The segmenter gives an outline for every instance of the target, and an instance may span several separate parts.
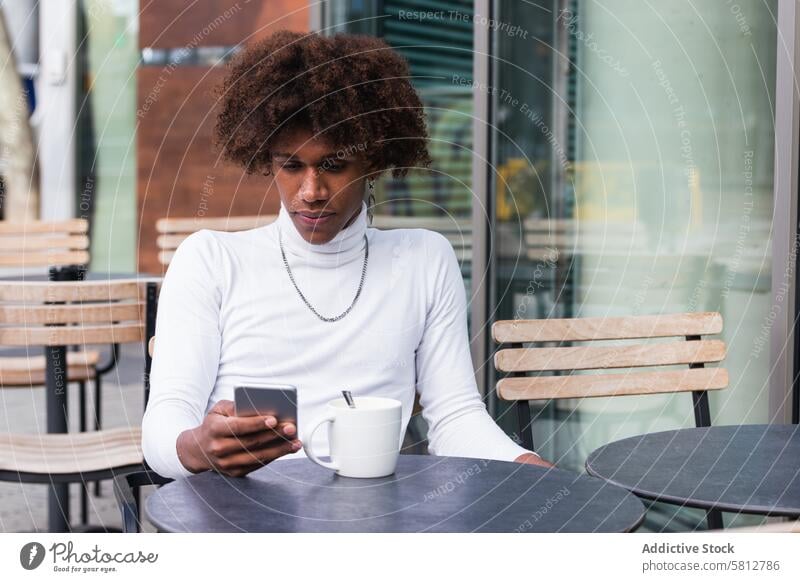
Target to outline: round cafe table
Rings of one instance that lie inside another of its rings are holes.
[[[563,532],[622,532],[634,530],[643,520],[645,509],[641,502],[627,491],[593,478],[568,471],[500,461],[420,455],[400,455],[396,472],[391,476],[374,479],[359,479],[342,477],[305,459],[276,461],[242,478],[226,477],[214,472],[205,472],[172,482],[154,491],[145,502],[146,516],[161,532]]]
[[[685,429],[640,435],[611,443],[599,448],[587,458],[586,467],[588,473],[631,491],[644,498],[679,505],[730,512],[779,516],[800,517],[800,425],[741,425]]]

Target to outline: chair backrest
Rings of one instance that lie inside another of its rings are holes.
[[[497,394],[503,400],[530,400],[574,398],[715,390],[728,387],[728,374],[724,368],[703,368],[704,364],[723,361],[727,346],[720,340],[704,340],[701,336],[720,334],[723,324],[721,314],[709,312],[664,315],[598,318],[500,321],[493,325],[492,332],[495,342],[513,345],[508,349],[501,349],[495,353],[495,365],[498,370],[516,376],[500,379],[497,385]],[[600,340],[624,340],[681,337],[680,341],[604,346],[591,345],[544,347],[522,347],[524,343],[594,342]],[[688,364],[689,369],[649,371],[629,371],[625,373],[572,375],[574,371],[656,367]],[[529,372],[568,372],[558,376],[524,376]]]
[[[249,216],[213,217],[201,218],[164,218],[157,220],[156,229],[159,234],[157,238],[158,257],[161,265],[168,266],[179,244],[194,232],[205,229],[230,232],[242,231],[260,227],[272,223],[278,215],[255,215]]]
[[[87,265],[89,261],[88,221],[83,218],[63,221],[34,221],[15,223],[0,221],[0,267],[9,268],[44,267],[67,265]]]
[[[137,281],[110,281],[42,282],[0,282],[0,346],[71,346],[143,342],[145,337],[145,284]]]
[[[710,426],[711,420],[707,391],[725,388],[728,384],[728,374],[724,368],[704,368],[704,364],[723,361],[726,351],[725,343],[718,340],[702,340],[701,336],[719,334],[722,330],[721,314],[708,312],[649,316],[565,319],[497,321],[492,328],[494,341],[512,346],[495,353],[495,367],[508,375],[498,381],[496,389],[500,399],[515,401],[519,428],[524,447],[534,450],[529,401],[665,393],[691,392],[696,426]],[[687,340],[629,345],[523,347],[527,343],[562,343],[665,338],[681,337]],[[574,371],[591,371],[626,368],[634,369],[688,364],[688,369],[649,371],[631,371],[609,374],[601,373],[573,374]],[[562,375],[544,375],[553,371]],[[527,376],[531,371],[537,375]]]

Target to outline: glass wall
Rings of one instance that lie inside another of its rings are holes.
[[[472,80],[471,37],[476,25],[473,2],[328,2],[323,28],[379,35],[407,57],[428,111],[434,157],[433,171],[381,184],[376,221],[379,227],[412,219],[415,225],[443,229],[441,217],[466,234],[473,206],[470,183],[472,109],[476,93],[491,100],[490,199],[492,212],[487,320],[598,317],[712,311],[723,315],[729,388],[709,394],[713,424],[769,422],[770,334],[774,295],[771,289],[774,131],[773,114],[777,34],[777,0],[742,0],[734,4],[686,0],[657,4],[635,0],[550,0],[543,2],[488,2],[493,11],[487,26],[491,29],[490,79]],[[687,393],[531,403],[536,449],[565,468],[582,471],[587,454],[602,444],[631,435],[694,425],[692,397]],[[647,528],[687,529],[704,520],[703,512],[671,512],[657,507]],[[495,399],[489,404],[499,424],[513,435],[520,432],[513,409]],[[471,237],[461,236],[464,272],[469,290]],[[474,363],[489,372],[490,396],[496,379],[491,362]]]
[[[519,24],[526,34],[514,36],[498,25],[494,34],[494,202],[496,211],[493,302],[498,319],[642,315],[690,311],[719,311],[724,319],[723,339],[729,348],[724,364],[730,375],[730,388],[710,394],[713,424],[768,422],[769,322],[772,305],[771,262],[776,34],[777,0],[742,0],[735,4],[683,0],[659,4],[637,0],[553,1],[548,3],[496,2],[495,22]],[[588,454],[601,444],[631,435],[694,425],[691,397],[686,393],[534,403],[532,409],[536,447],[565,468],[581,470]],[[497,413],[507,430],[515,430],[515,418],[502,406]],[[687,517],[671,516],[667,520],[673,526]]]

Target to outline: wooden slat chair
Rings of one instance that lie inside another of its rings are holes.
[[[84,218],[59,221],[0,222],[0,269],[11,275],[45,274],[48,267],[70,266],[85,269],[89,263],[89,223]],[[116,363],[115,357],[111,363],[100,366],[100,353],[95,350],[79,352],[70,352],[67,356],[68,377],[70,382],[79,382],[81,430],[86,430],[86,382],[94,382],[95,429],[100,427],[102,415],[100,408],[101,396],[101,375],[110,371]],[[25,388],[44,384],[45,362],[43,357],[7,357],[0,353],[0,388]],[[95,493],[99,494],[99,484]]]
[[[34,221],[18,223],[0,222],[0,269],[9,269],[16,274],[16,269],[42,268],[65,265],[87,266],[89,261],[88,221],[80,219],[61,221]],[[44,384],[44,357],[0,357],[0,388],[25,387]],[[69,380],[84,382],[94,377],[100,354],[96,351],[73,353],[68,354]]]
[[[519,429],[524,447],[534,450],[529,401],[691,392],[696,426],[711,426],[708,391],[727,388],[729,379],[725,368],[705,368],[705,364],[721,362],[726,354],[725,342],[701,337],[722,333],[723,322],[720,313],[705,312],[647,316],[600,318],[498,321],[492,325],[492,334],[496,343],[507,346],[497,350],[494,357],[495,367],[507,375],[498,381],[496,391],[500,399],[515,402]],[[665,338],[682,337],[678,341],[615,346],[599,345],[562,346],[562,343]],[[712,510],[709,514],[709,528],[722,525],[720,513]],[[576,371],[603,371],[611,369],[627,369],[624,373],[572,374]],[[639,371],[640,367],[689,366],[683,369]],[[524,347],[530,343],[557,343],[556,347]],[[553,376],[543,374],[552,372],[563,373]]]
[[[45,434],[29,433],[0,433],[0,480],[30,483],[60,484],[83,483],[87,482],[113,478],[117,473],[142,466],[141,427],[123,427],[89,432],[67,433],[66,404],[66,387],[68,380],[60,363],[67,357],[67,346],[143,342],[146,337],[146,315],[151,312],[145,300],[155,296],[154,283],[145,285],[134,281],[72,282],[0,282],[0,346],[44,349],[46,369],[45,380],[49,392],[57,393],[60,386],[61,401],[49,394],[47,415],[49,428],[54,431]],[[69,524],[69,508],[62,503],[61,508],[65,521]]]
[[[86,269],[89,263],[89,222],[83,218],[57,221],[0,222],[0,269],[8,270],[15,275],[38,273],[41,268],[67,266]],[[116,366],[117,346],[112,346],[112,360],[100,366],[100,354],[97,350],[82,352],[70,352],[67,357],[68,379],[79,383],[80,397],[81,430],[86,430],[86,381],[93,381],[95,410],[94,419],[95,429],[99,429],[102,420],[101,403],[101,376],[111,371]],[[45,371],[43,357],[5,357],[0,353],[0,388],[25,388],[42,384]],[[98,484],[96,488],[96,495],[100,493]]]
[[[0,269],[21,269],[26,272],[31,268],[37,268],[66,265],[87,266],[89,261],[88,221],[83,218],[63,221],[34,221],[18,223],[0,222]],[[0,388],[28,387],[43,384],[45,371],[44,357],[0,357]],[[99,356],[97,351],[71,352],[67,359],[69,380],[83,383],[95,377]],[[82,385],[82,395],[86,388]]]
[[[156,241],[159,252],[158,257],[161,266],[168,266],[180,243],[193,233],[203,229],[231,232],[247,230],[264,226],[273,222],[277,219],[277,215],[255,215],[251,216],[210,217],[196,218],[161,218],[156,223],[156,229],[159,234]]]

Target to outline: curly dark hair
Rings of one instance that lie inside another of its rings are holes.
[[[268,173],[272,160],[272,146],[283,132],[305,129],[342,147],[354,148],[365,159],[371,172],[380,173],[391,168],[395,177],[405,175],[410,167],[428,167],[431,162],[426,143],[428,137],[423,106],[411,83],[408,65],[404,58],[382,40],[368,36],[339,34],[328,37],[313,33],[301,33],[282,30],[243,50],[230,62],[228,75],[217,91],[220,107],[214,132],[216,145],[221,148],[223,157],[244,167],[248,173]]]

